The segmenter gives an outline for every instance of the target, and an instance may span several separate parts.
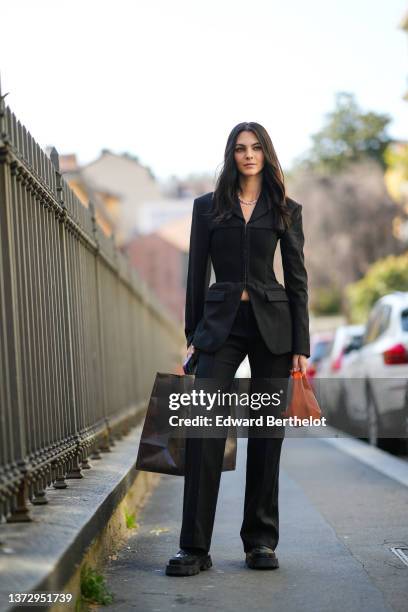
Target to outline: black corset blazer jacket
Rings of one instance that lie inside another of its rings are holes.
[[[196,348],[211,352],[217,350],[226,339],[232,327],[240,302],[243,289],[247,289],[260,332],[269,350],[277,355],[288,352],[310,356],[308,301],[308,279],[303,255],[304,238],[302,222],[302,205],[287,197],[288,206],[291,213],[291,225],[286,229],[278,229],[274,210],[270,209],[263,189],[247,224],[237,196],[234,200],[233,215],[217,224],[211,216],[213,191],[194,199],[190,239],[185,308],[185,333],[188,347],[192,342]],[[273,262],[278,240],[280,244],[285,286],[281,285],[275,277]],[[214,269],[216,281],[209,287],[211,272],[211,261]]]

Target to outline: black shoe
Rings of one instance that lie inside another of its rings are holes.
[[[198,574],[202,570],[208,569],[212,567],[212,562],[210,554],[203,552],[196,551],[196,552],[188,551],[184,549],[180,549],[176,555],[170,558],[169,562],[166,568],[166,575],[177,576],[189,576]]]
[[[249,568],[254,569],[275,569],[279,567],[279,563],[275,553],[272,548],[263,545],[255,547],[246,553],[246,563]]]

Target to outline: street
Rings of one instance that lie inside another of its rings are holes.
[[[173,579],[164,575],[164,568],[169,556],[177,552],[182,505],[183,477],[164,476],[138,519],[140,527],[108,567],[105,574],[108,586],[116,598],[110,607],[116,611],[139,610],[154,612],[176,609],[202,611],[212,609],[224,611],[255,609],[287,612],[308,611],[319,612],[406,611],[408,598],[408,567],[390,550],[392,546],[408,545],[408,488],[340,449],[341,442],[314,438],[286,438],[283,444],[280,485],[280,541],[276,550],[281,568],[271,571],[255,571],[246,568],[239,532],[242,517],[246,440],[240,440],[237,471],[222,474],[221,485],[211,551],[213,568],[193,577]]]

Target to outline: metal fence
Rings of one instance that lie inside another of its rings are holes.
[[[107,451],[135,422],[150,393],[156,371],[167,370],[176,361],[183,338],[179,327],[172,322],[111,239],[106,236],[96,222],[93,204],[84,207],[70,189],[59,171],[58,154],[54,149],[49,158],[7,106],[0,91],[0,522],[30,521],[30,504],[47,504],[46,487],[66,488],[66,478],[82,478],[84,469],[91,467],[87,458],[100,458],[101,451]]]

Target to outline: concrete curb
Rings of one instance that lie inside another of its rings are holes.
[[[386,451],[370,445],[364,441],[351,437],[346,436],[343,432],[332,427],[330,427],[333,437],[322,438],[326,443],[336,447],[341,451],[353,457],[403,485],[408,487],[408,462],[390,454]]]
[[[51,592],[56,593],[73,593],[73,598],[70,604],[55,605],[51,607],[35,606],[36,610],[50,609],[54,612],[72,610],[80,594],[80,576],[82,565],[86,563],[98,571],[103,569],[106,559],[135,531],[127,527],[125,514],[131,514],[137,519],[138,512],[159,480],[161,475],[136,470],[135,465],[142,426],[140,425],[123,438],[107,453],[103,453],[101,461],[92,460],[92,469],[84,471],[84,478],[77,480],[68,480],[68,489],[47,489],[48,504],[44,506],[33,506],[31,510],[34,520],[30,523],[10,523],[1,525],[2,543],[0,550],[0,612],[21,610],[21,605],[9,604],[9,593]]]

